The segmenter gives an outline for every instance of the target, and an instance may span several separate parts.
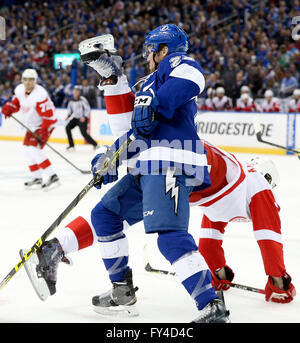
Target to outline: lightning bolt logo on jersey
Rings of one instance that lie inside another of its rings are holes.
[[[176,185],[176,176],[174,176],[175,172],[175,169],[173,168],[168,168],[166,175],[165,182],[166,182],[165,187],[166,185],[165,189],[166,195],[169,191],[170,193],[170,197],[171,199],[174,198],[174,211],[176,215],[177,215],[179,195],[179,186]]]

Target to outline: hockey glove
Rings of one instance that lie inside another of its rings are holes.
[[[58,121],[56,120],[52,120],[44,119],[41,126],[41,129],[37,130],[36,133],[39,137],[41,147],[42,145],[43,147],[48,140],[54,128],[52,126]]]
[[[102,152],[96,155],[91,162],[91,170],[93,174],[94,177],[100,169],[104,166],[105,162],[109,162],[111,159],[113,155],[114,154],[110,151],[108,146],[105,145],[100,148]],[[107,170],[106,174],[102,174],[103,176],[103,184],[107,184],[116,181],[118,178],[118,172],[116,167],[115,169],[111,170]],[[94,185],[97,189],[101,188],[102,183],[99,182]]]
[[[20,107],[18,103],[18,101],[12,100],[11,102],[7,102],[2,108],[1,112],[2,112],[6,119],[12,115],[14,113],[19,111]]]
[[[153,92],[147,91],[143,92],[139,92],[136,97],[134,107],[132,118],[132,127],[134,136],[138,139],[146,140],[149,139],[151,135],[156,128],[159,122],[155,118],[155,113],[159,104],[159,103]]]
[[[296,294],[296,290],[294,286],[291,282],[291,278],[289,274],[285,274],[282,278],[284,289],[284,290],[281,289],[276,286],[275,285],[272,277],[270,276],[269,275],[268,280],[265,289],[265,293],[266,291],[265,297],[266,301],[270,301],[278,303],[287,303],[291,302]]]
[[[101,77],[100,86],[111,85],[116,84],[118,80],[118,76],[122,76],[122,69],[123,61],[121,57],[116,55],[111,55],[108,51],[104,53],[101,53],[99,57],[95,59],[89,59],[85,61],[87,65],[94,69]]]
[[[230,284],[232,281],[234,277],[234,274],[231,268],[227,266],[225,266],[224,269],[226,279],[220,279],[218,275],[214,272],[213,274],[212,272],[212,284],[215,288],[215,290],[227,290],[230,288]]]

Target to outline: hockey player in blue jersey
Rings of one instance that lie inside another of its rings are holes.
[[[128,264],[128,242],[123,230],[124,220],[132,225],[144,219],[145,233],[158,233],[158,247],[163,256],[173,265],[182,284],[195,301],[200,312],[196,322],[228,322],[229,317],[224,305],[219,299],[211,283],[211,276],[205,261],[200,254],[192,236],[188,233],[189,213],[189,195],[194,187],[204,189],[210,185],[210,180],[204,146],[200,141],[194,123],[196,108],[195,98],[203,91],[205,84],[203,73],[199,64],[187,55],[188,41],[186,34],[175,25],[164,25],[152,31],[146,36],[144,50],[151,72],[136,97],[132,120],[132,131],[138,142],[146,144],[136,144],[140,149],[137,161],[131,171],[114,185],[104,196],[99,204],[93,209],[91,218],[103,251],[102,257],[113,286],[112,291],[93,297],[93,304],[98,312],[105,313],[123,306],[131,313],[130,307],[137,301],[132,280],[132,272]],[[117,175],[107,175],[105,182],[115,181]],[[94,167],[105,157],[103,155],[93,160]],[[134,149],[129,149],[134,154]]]
[[[189,216],[189,195],[193,189],[201,190],[210,186],[210,180],[205,149],[198,136],[194,122],[196,111],[196,98],[203,90],[206,84],[200,64],[187,55],[188,39],[184,31],[174,25],[163,25],[150,32],[145,38],[144,53],[148,61],[151,74],[147,78],[136,97],[132,116],[131,129],[125,137],[133,134],[136,139],[128,149],[128,159],[135,158],[130,171],[110,189],[92,211],[91,219],[97,235],[102,258],[112,284],[112,289],[106,293],[93,297],[92,301],[95,311],[102,314],[124,311],[131,315],[136,315],[135,305],[137,288],[133,284],[132,271],[128,263],[128,241],[123,229],[123,223],[134,224],[144,220],[146,234],[158,233],[157,245],[161,253],[173,266],[183,286],[194,300],[199,311],[199,315],[194,322],[229,322],[229,313],[212,286],[210,271],[193,238],[188,232]],[[92,160],[92,172],[97,172],[109,155],[100,153]],[[118,177],[117,170],[104,175],[104,184],[116,181]],[[120,143],[124,137],[115,143],[116,149]]]

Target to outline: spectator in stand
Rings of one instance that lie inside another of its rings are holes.
[[[261,88],[263,84],[263,77],[261,71],[262,69],[260,65],[255,64],[250,68],[249,73],[249,86],[252,92],[253,97],[256,98],[258,93]]]
[[[292,95],[294,90],[298,88],[299,85],[297,80],[295,76],[294,77],[289,69],[286,69],[285,76],[282,80],[280,86],[280,95],[283,97],[287,97]]]
[[[212,88],[208,88],[207,91],[207,97],[204,102],[202,106],[200,106],[199,110],[206,111],[213,111],[215,109],[212,101],[215,95],[215,90]]]
[[[97,108],[97,91],[96,87],[92,84],[90,84],[88,79],[83,79],[82,82],[82,96],[84,96],[87,100],[88,101],[91,108]]]
[[[222,87],[218,87],[216,90],[216,95],[212,100],[214,110],[219,111],[228,111],[232,110],[233,106],[232,103],[232,99],[226,96],[225,93],[225,89]]]
[[[235,106],[236,101],[241,95],[241,93],[244,86],[245,88],[244,74],[242,70],[241,70],[236,74],[236,78],[233,90],[232,92],[233,96],[233,103]]]
[[[54,83],[50,89],[51,98],[52,98],[54,103],[56,107],[62,107],[63,102],[65,95],[64,90],[64,86],[59,79],[56,79]]]
[[[216,73],[210,73],[209,75],[206,83],[207,87],[212,88],[212,89],[216,88],[218,80],[217,81],[217,77]]]
[[[300,89],[295,89],[293,92],[293,99],[290,100],[288,106],[288,110],[291,114],[292,113],[300,112]]]
[[[299,76],[296,72],[300,64],[300,42],[291,40],[291,19],[298,14],[299,0],[279,1],[270,1],[266,7],[263,2],[254,7],[252,0],[243,0],[230,2],[189,0],[181,1],[142,1],[128,0],[120,6],[121,1],[105,0],[98,0],[82,2],[69,0],[41,1],[34,0],[25,2],[14,0],[15,5],[10,4],[2,9],[1,16],[6,20],[7,38],[0,46],[1,59],[0,64],[0,81],[3,85],[8,80],[9,88],[14,89],[14,76],[26,68],[36,68],[39,72],[41,84],[50,90],[57,78],[63,86],[67,85],[66,78],[70,76],[70,69],[54,70],[52,63],[54,53],[66,53],[77,52],[79,42],[84,39],[111,32],[115,39],[115,45],[119,53],[124,59],[138,56],[144,33],[166,22],[179,24],[190,35],[191,45],[190,52],[203,66],[208,75],[212,75],[206,85],[215,89],[220,86],[224,86],[226,94],[235,101],[241,94],[236,94],[235,81],[243,71],[243,82],[250,86],[253,98],[262,97],[266,89],[271,89],[275,95],[279,96],[278,92],[273,88],[271,83],[266,84],[266,78],[272,77],[277,88],[285,76],[283,69],[291,69],[292,75],[300,83]],[[146,74],[144,60],[137,58],[130,68],[126,63],[126,74],[131,75],[138,80]],[[93,71],[82,69],[82,63],[78,63],[78,82],[84,78],[89,79],[89,85],[96,85],[98,78]],[[62,106],[66,106],[70,92],[67,86],[63,94]],[[292,94],[293,89],[287,95],[280,93],[281,98]],[[137,66],[139,71],[130,71]],[[268,75],[271,69],[273,75]],[[42,72],[43,67],[47,72]],[[192,34],[197,32],[197,36]]]
[[[273,96],[275,95],[274,94],[272,90],[268,89],[265,93],[264,95],[265,99],[262,104],[262,108],[263,112],[280,112],[280,102],[278,98]]]
[[[73,95],[73,91],[70,76],[65,76],[63,80],[64,86],[64,92],[65,96],[62,105],[62,107],[67,107],[68,103],[72,97]]]
[[[259,105],[256,104],[250,96],[245,93],[241,95],[237,102],[237,105],[234,110],[236,111],[247,112],[260,112],[262,111]]]
[[[234,58],[229,58],[228,61],[228,65],[226,65],[222,68],[221,75],[222,80],[223,78],[224,88],[225,90],[227,95],[231,98],[233,98],[235,94],[235,88],[236,76],[238,72],[238,68],[235,64]]]
[[[299,68],[299,60],[297,64],[296,63],[292,63],[290,66],[290,71],[293,76],[297,79],[299,85],[300,79],[300,74],[298,70]]]

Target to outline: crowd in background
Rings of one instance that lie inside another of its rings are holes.
[[[241,87],[247,85],[254,99],[263,97],[267,89],[271,89],[275,97],[284,98],[291,96],[300,83],[300,41],[293,40],[292,31],[294,27],[292,20],[300,10],[300,0],[271,1],[239,0],[144,0],[140,1],[128,0],[89,0],[85,1],[69,0],[34,1],[4,0],[4,4],[0,9],[0,16],[4,17],[6,22],[6,41],[0,41],[0,106],[11,98],[13,90],[20,81],[22,71],[27,68],[37,68],[39,75],[39,83],[47,89],[57,107],[65,107],[72,94],[73,84],[82,84],[84,94],[93,108],[103,106],[98,100],[101,95],[97,87],[100,79],[91,68],[87,68],[80,62],[65,68],[55,69],[53,62],[54,53],[63,53],[78,52],[79,41],[98,35],[110,33],[114,36],[116,49],[126,62],[124,68],[132,87],[138,79],[147,74],[144,61],[140,56],[145,34],[156,27],[165,23],[175,23],[186,31],[190,39],[190,54],[200,62],[206,75],[207,88],[216,89],[223,86],[226,96],[232,99],[234,107],[241,94]],[[71,69],[76,67],[76,81],[71,76]]]

